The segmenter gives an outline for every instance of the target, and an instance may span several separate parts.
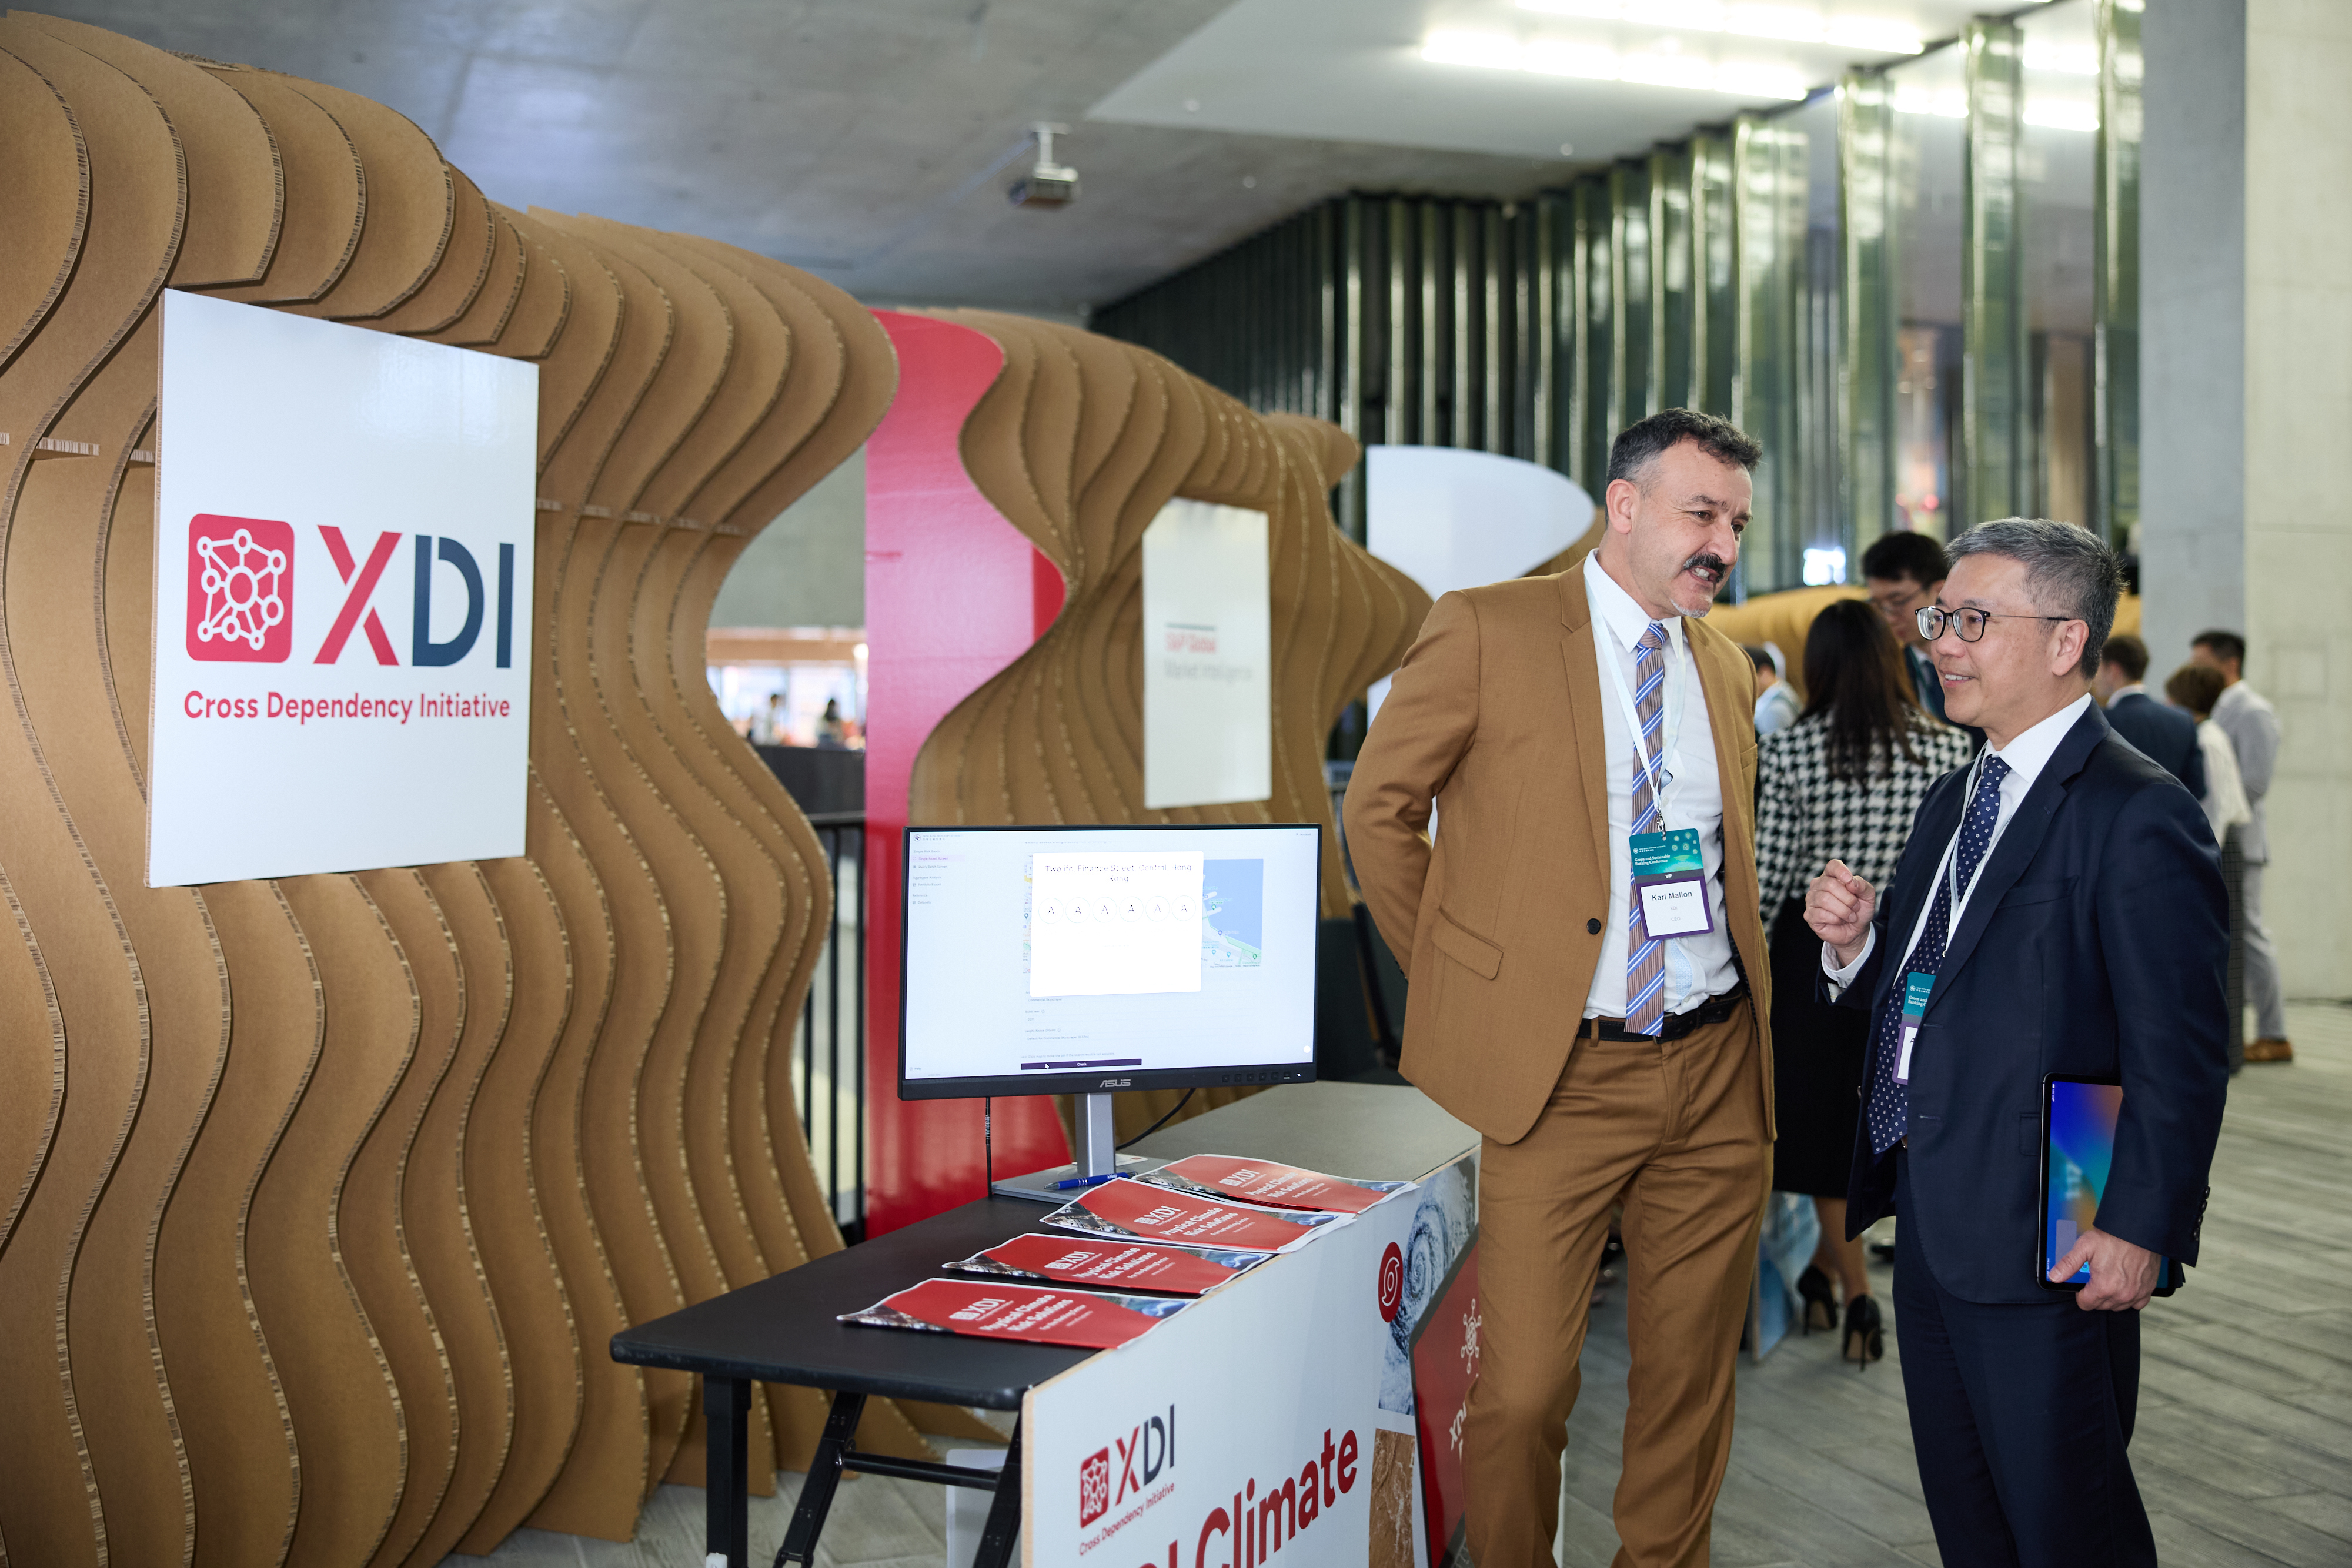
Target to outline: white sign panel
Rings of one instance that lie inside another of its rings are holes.
[[[1581,537],[1593,522],[1594,502],[1578,485],[1555,470],[1525,460],[1453,448],[1378,444],[1367,448],[1367,547],[1373,555],[1405,572],[1434,599],[1445,593],[1520,576],[1550,559]],[[1369,711],[1376,714],[1390,683],[1384,678],[1373,685],[1368,698]]]
[[[525,849],[538,372],[532,364],[173,290],[165,294],[160,402],[148,883],[158,886],[507,856]]]
[[[1476,1364],[1475,1311],[1464,1264],[1475,1234],[1475,1161],[1467,1155],[1423,1182],[1177,1313],[1129,1345],[1101,1354],[1030,1392],[1024,1403],[1024,1563],[1033,1568],[1429,1568],[1460,1530],[1460,1423]]]
[[[1166,505],[1145,532],[1142,548],[1144,762],[1144,805],[1155,809],[1266,800],[1272,793],[1269,517],[1263,512],[1177,498]]]

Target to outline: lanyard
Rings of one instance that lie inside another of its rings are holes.
[[[1981,787],[1983,760],[1990,750],[1980,750],[1970,767],[1968,789],[1963,797],[1961,820],[1946,848],[1936,873],[1938,879],[1946,882],[1949,890],[1952,906],[1948,924],[1947,945],[1958,929],[1963,914],[1990,861],[1993,846],[1990,843],[1964,891],[1959,885],[1957,873],[1957,851],[1978,789]],[[1929,908],[1923,910],[1906,960],[1906,971],[1924,934],[1925,922],[1932,911],[1932,894]]]
[[[1666,819],[1666,790],[1675,779],[1674,763],[1678,758],[1679,735],[1687,706],[1685,699],[1685,662],[1676,638],[1667,631],[1662,656],[1673,666],[1672,688],[1665,695],[1666,721],[1660,751],[1654,764],[1645,747],[1638,709],[1612,632],[1604,622],[1600,628],[1608,644],[1604,662],[1611,673],[1612,687],[1625,719],[1634,763],[1651,784],[1662,826]]]

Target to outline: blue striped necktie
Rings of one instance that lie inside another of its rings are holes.
[[[1661,770],[1665,763],[1662,753],[1665,633],[1663,624],[1652,621],[1635,646],[1635,708],[1642,733],[1631,760],[1630,831],[1636,835],[1662,831],[1664,824],[1648,770],[1642,764],[1641,754],[1646,753]],[[1625,1027],[1629,1033],[1655,1036],[1661,1032],[1664,1013],[1664,967],[1663,941],[1644,937],[1639,895],[1629,887]]]
[[[1881,1008],[1877,1024],[1869,1117],[1874,1157],[1881,1156],[1907,1133],[1907,1084],[1894,1078],[1899,1052],[1907,977],[1912,972],[1937,976],[1946,955],[1952,911],[1951,878],[1938,875],[1927,924],[1904,971],[1896,974]],[[1999,813],[2000,784],[2011,769],[2000,757],[1988,753],[1961,827],[1957,852],[1957,877],[1963,889],[1969,886],[1990,843]]]

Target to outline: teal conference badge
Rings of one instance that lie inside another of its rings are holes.
[[[1936,980],[1935,975],[1914,971],[1907,975],[1900,1029],[1898,1059],[1893,1075],[1895,1082],[1907,1084],[1913,1051],[1925,1009]]]
[[[1706,934],[1714,929],[1699,835],[1695,829],[1632,835],[1629,841],[1633,887],[1641,912],[1644,939],[1660,940]]]

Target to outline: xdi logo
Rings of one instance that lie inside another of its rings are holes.
[[[292,656],[296,541],[294,527],[282,521],[200,514],[192,518],[188,538],[186,646],[192,659],[215,662],[285,663]],[[511,668],[517,547],[508,542],[497,546],[495,591],[472,550],[455,538],[415,534],[407,664],[421,667],[457,665],[473,651],[486,629],[491,631],[497,668]],[[360,632],[378,665],[404,663],[372,601],[404,536],[393,530],[379,534],[363,559],[357,558],[339,527],[321,524],[316,531],[343,585],[344,599],[312,662],[336,664],[355,632]],[[463,619],[453,635],[437,642],[432,635],[436,574],[450,572],[464,598]]]
[[[286,522],[203,514],[192,519],[188,539],[186,648],[191,658],[201,661],[283,663],[290,654],[295,540],[292,527]]]
[[[1135,1425],[1128,1437],[1113,1439],[1118,1457],[1114,1469],[1111,1448],[1105,1448],[1081,1461],[1079,1482],[1079,1523],[1083,1529],[1117,1505],[1125,1504],[1130,1496],[1139,1496],[1173,1465],[1176,1409],[1171,1404],[1164,1416],[1152,1415]]]

